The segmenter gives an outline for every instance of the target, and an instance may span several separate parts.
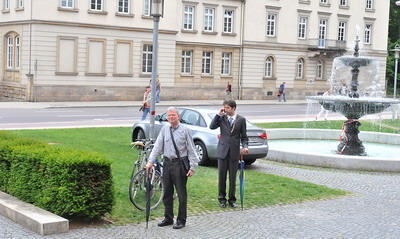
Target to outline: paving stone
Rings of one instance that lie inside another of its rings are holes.
[[[100,228],[90,228],[71,230],[67,233],[42,237],[15,224],[7,219],[0,217],[0,239],[40,239],[44,238],[65,239],[107,239],[158,238],[294,238],[400,238],[400,174],[392,173],[380,173],[297,167],[266,161],[259,161],[249,170],[256,170],[267,173],[283,176],[352,192],[352,195],[334,199],[326,200],[312,201],[296,204],[276,206],[251,210],[223,212],[189,217],[186,228],[179,230],[174,230],[170,227],[158,228],[156,220],[149,223],[149,230],[145,230],[145,224],[133,224]]]

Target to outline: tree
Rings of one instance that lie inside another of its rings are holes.
[[[388,37],[389,37],[388,44],[388,54],[386,68],[386,79],[388,83],[387,86],[387,91],[390,95],[393,91],[393,83],[395,63],[394,60],[394,54],[391,50],[395,47],[396,44],[400,46],[400,7],[395,4],[397,0],[390,0],[389,26],[389,30]],[[397,80],[399,80],[400,76],[400,74],[398,74],[398,76]],[[397,87],[399,87],[399,84],[397,84]]]

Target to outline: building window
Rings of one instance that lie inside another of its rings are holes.
[[[225,10],[224,13],[224,19],[223,32],[226,33],[233,33],[233,24],[234,10]]]
[[[373,0],[366,0],[366,9],[373,9]]]
[[[191,74],[192,72],[192,59],[193,51],[191,50],[183,50],[182,53],[181,73],[184,74]]]
[[[22,9],[20,8],[24,8],[24,0],[17,0],[17,8]]]
[[[90,9],[92,10],[99,11],[103,11],[104,4],[103,0],[91,0]]]
[[[213,53],[210,51],[203,51],[202,62],[202,74],[212,74],[212,59]]]
[[[319,24],[319,35],[318,46],[321,48],[325,48],[326,44],[326,40],[327,26],[327,20],[325,19],[320,19]]]
[[[152,52],[153,48],[152,45],[148,44],[145,44],[144,46],[143,44],[142,62],[142,72],[145,73],[151,73],[152,71]]]
[[[340,6],[348,6],[348,1],[346,0],[340,0],[339,3]]]
[[[301,17],[299,18],[298,29],[298,39],[306,39],[307,29],[307,24],[308,18],[306,17]]]
[[[317,63],[316,68],[316,77],[317,79],[321,79],[323,78],[323,74],[324,66],[323,61],[319,60]]]
[[[74,8],[74,0],[61,0],[61,7],[66,8]]]
[[[3,9],[5,10],[9,10],[10,8],[10,0],[4,0],[3,5]]]
[[[205,8],[204,11],[204,28],[203,30],[207,32],[213,32],[214,30],[214,19],[215,9],[213,8]]]
[[[69,75],[77,75],[77,54],[78,46],[77,48],[78,37],[70,37],[59,36],[57,39],[57,58],[56,74]],[[89,39],[88,46],[88,50],[95,54],[95,58],[101,59],[102,56],[96,52],[99,49],[89,49],[94,46],[89,44],[93,43]],[[89,53],[87,57],[88,62],[92,60]],[[88,72],[90,67],[89,65],[87,70]],[[102,48],[98,51],[102,52]],[[90,64],[94,64],[94,62],[90,62]],[[90,69],[93,70],[93,68]]]
[[[266,58],[265,65],[265,69],[264,76],[267,78],[272,78],[273,76],[273,72],[274,62],[273,57],[270,56]]]
[[[323,4],[328,4],[328,0],[320,0],[320,3]]]
[[[340,21],[339,20],[338,29],[338,36],[337,40],[340,41],[345,41],[346,37],[345,35],[346,33],[346,22]]]
[[[194,13],[195,7],[193,6],[184,6],[184,11],[183,28],[185,30],[194,30]]]
[[[276,21],[277,15],[275,14],[268,13],[267,16],[267,24],[266,35],[269,37],[275,37],[276,31]]]
[[[304,75],[304,60],[305,59],[302,58],[298,59],[298,60],[296,64],[296,79],[303,79]]]
[[[222,61],[221,74],[224,75],[230,75],[231,73],[231,63],[232,53],[224,52],[222,54]]]
[[[146,16],[150,16],[150,1],[152,0],[144,0],[143,5],[143,15]]]
[[[367,24],[365,25],[364,36],[364,43],[367,44],[371,44],[372,32],[372,24]]]
[[[6,68],[10,70],[15,70],[20,68],[20,55],[21,51],[20,46],[21,46],[20,37],[15,33],[11,33],[6,36],[6,43],[5,41],[6,47]]]
[[[121,13],[129,14],[129,0],[119,0],[118,3],[118,12]]]

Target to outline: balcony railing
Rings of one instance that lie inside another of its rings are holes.
[[[346,41],[342,41],[329,39],[309,39],[308,42],[308,49],[311,50],[319,50],[338,51],[344,51],[346,48]]]

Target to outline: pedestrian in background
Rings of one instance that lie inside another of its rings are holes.
[[[283,99],[284,102],[286,102],[285,89],[285,84],[287,83],[283,82],[279,87],[279,91],[278,98],[279,96],[279,101],[280,103]]]
[[[225,92],[226,93],[225,96],[225,100],[231,100],[232,98],[232,86],[229,81],[228,83],[227,81],[227,84]]]
[[[160,81],[161,80],[157,79],[156,84],[156,103],[159,103],[160,101],[160,94],[161,86]]]
[[[151,152],[146,168],[148,170],[152,168],[157,156],[164,155],[162,182],[164,192],[163,196],[164,210],[164,219],[157,225],[160,227],[168,226],[173,224],[174,215],[173,210],[173,203],[174,187],[176,190],[178,195],[179,203],[177,220],[172,229],[180,229],[186,226],[187,212],[187,190],[186,186],[188,177],[193,176],[195,172],[194,170],[198,164],[199,158],[196,151],[190,129],[181,124],[179,113],[175,107],[169,107],[167,111],[167,119],[170,124],[166,125],[162,128]]]
[[[317,115],[315,119],[316,120],[317,120],[324,114],[325,114],[324,119],[327,120],[327,118],[329,111],[327,110],[321,105],[320,107],[320,111]],[[324,92],[323,95],[323,96],[327,96],[331,94],[331,90],[328,90]]]
[[[147,116],[150,111],[151,103],[151,90],[150,86],[146,86],[146,89],[143,96],[142,107],[143,105],[143,112],[141,120],[145,120]]]
[[[240,154],[248,154],[248,141],[246,125],[246,119],[236,113],[236,102],[233,100],[225,100],[223,103],[223,108],[220,109],[219,113],[215,115],[210,125],[210,129],[215,129],[220,128],[220,138],[217,146],[218,168],[218,198],[221,208],[225,208],[227,206],[226,191],[227,172],[229,171],[229,195],[228,202],[230,207],[235,208],[236,197],[235,196],[237,172],[240,156]],[[240,148],[240,144],[242,144],[242,151]]]

